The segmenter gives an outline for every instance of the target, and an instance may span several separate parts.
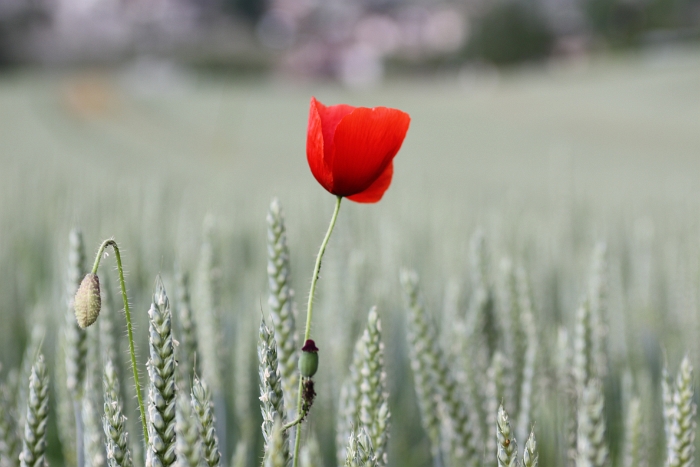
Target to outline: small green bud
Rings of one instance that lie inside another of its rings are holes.
[[[92,324],[96,321],[101,309],[101,301],[99,277],[95,274],[90,273],[85,276],[80,285],[76,293],[74,300],[74,308],[76,319],[80,327],[84,329]]]
[[[302,352],[299,361],[299,369],[302,377],[311,378],[316,372],[318,368],[318,349],[315,344],[314,341],[309,339],[305,343],[301,350]]]

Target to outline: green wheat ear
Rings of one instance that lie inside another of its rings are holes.
[[[609,453],[605,437],[604,396],[601,382],[594,378],[587,385],[581,394],[578,411],[577,452],[577,466],[590,467],[603,467],[607,465]]]
[[[258,347],[259,367],[261,409],[263,421],[262,426],[262,431],[265,443],[265,453],[270,449],[275,421],[277,418],[284,424],[284,398],[278,363],[277,348],[274,335],[263,320],[260,326]],[[282,444],[287,447],[286,432],[281,435],[286,441]],[[286,458],[290,457],[287,450]]]
[[[87,353],[87,334],[78,325],[73,312],[73,306],[75,295],[87,270],[85,248],[82,233],[75,229],[70,232],[69,241],[70,245],[68,263],[69,263],[67,284],[68,308],[66,323],[66,371],[68,389],[74,399],[80,399],[84,383]]]
[[[86,465],[95,466],[100,466],[104,465],[106,461],[105,452],[105,442],[102,436],[102,428],[100,412],[99,408],[102,404],[97,400],[102,398],[102,393],[95,388],[92,383],[92,377],[87,377],[84,393],[82,400],[82,416],[84,431],[84,446]]]
[[[202,449],[199,425],[193,411],[190,398],[183,392],[178,394],[176,410],[176,439],[177,467],[199,467],[202,461]]]
[[[522,467],[538,467],[538,460],[539,458],[534,430],[534,428],[530,433],[524,448],[522,462]]]
[[[197,330],[192,308],[191,304],[190,293],[189,276],[185,273],[178,272],[175,277],[176,287],[176,296],[175,311],[178,334],[180,340],[180,344],[176,350],[179,362],[178,367],[182,380],[186,382],[189,389],[193,375],[199,373],[197,360],[198,350]]]
[[[625,422],[625,437],[623,455],[623,467],[646,467],[646,443],[642,418],[641,400],[637,397],[632,397],[627,404],[627,412]]]
[[[525,339],[525,343],[521,385],[520,392],[520,400],[517,424],[516,433],[521,439],[525,439],[527,432],[527,428],[531,423],[533,408],[533,387],[535,383],[535,378],[538,350],[538,342],[537,327],[534,316],[529,282],[524,268],[520,267],[517,272],[520,303],[522,309],[521,316],[520,325],[523,329]]]
[[[157,276],[155,290],[152,304],[148,312],[149,320],[149,354],[148,369],[149,377],[148,408],[149,418],[148,429],[149,439],[147,455],[147,467],[166,467],[174,464],[176,459],[175,447],[176,435],[175,431],[176,399],[175,364],[170,305],[160,276]]]
[[[496,429],[497,453],[498,467],[517,467],[517,459],[518,451],[517,444],[512,432],[508,415],[501,404],[498,409]]]
[[[49,409],[48,399],[49,393],[49,382],[43,355],[39,355],[32,369],[29,384],[23,442],[23,447],[19,458],[21,467],[39,467],[48,466],[46,459],[46,433]]]
[[[360,386],[360,402],[359,419],[370,438],[379,466],[385,466],[388,461],[388,447],[390,414],[386,378],[386,373],[384,369],[384,345],[381,339],[381,322],[375,306],[369,311],[367,327],[361,339],[362,355],[362,360],[360,372],[362,379]]]
[[[211,397],[211,393],[207,385],[196,376],[193,381],[191,396],[191,403],[198,421],[202,440],[202,446],[204,461],[208,467],[219,467],[221,456],[219,449],[219,442],[216,430],[216,422],[214,414],[214,405]]]
[[[280,365],[279,369],[284,393],[285,406],[291,408],[295,406],[298,381],[297,361],[299,357],[295,324],[296,314],[294,299],[294,293],[291,287],[289,255],[284,218],[278,199],[274,199],[270,206],[267,217],[267,250],[268,254],[267,269],[269,292],[268,304],[272,320]]]
[[[282,423],[280,419],[276,418],[273,424],[273,426],[269,441],[267,446],[263,463],[263,467],[287,467],[289,457],[287,443],[284,437]]]
[[[477,450],[475,443],[477,429],[469,413],[466,398],[466,392],[458,384],[437,339],[437,332],[422,303],[418,288],[418,277],[416,273],[403,271],[401,277],[409,312],[409,348],[412,368],[424,425],[431,440],[434,461],[439,464],[441,455],[440,421],[438,419],[437,400],[444,404],[449,425],[449,446],[451,462],[469,465],[477,461]]]
[[[427,321],[418,288],[418,275],[412,271],[401,271],[400,277],[409,311],[409,322],[408,335],[411,367],[413,371],[414,383],[423,426],[429,438],[433,460],[436,466],[443,466],[441,443],[441,425],[438,415],[438,400],[436,393],[436,357],[431,350],[435,337]]]
[[[378,463],[373,449],[369,435],[362,428],[359,431],[351,433],[346,451],[347,455],[344,465],[344,467],[378,467]]]
[[[318,441],[315,435],[312,434],[304,446],[302,447],[300,455],[300,467],[324,467],[323,459]]]
[[[12,390],[8,381],[4,381],[0,386],[0,467],[11,467],[16,465],[21,445],[18,435],[18,429],[16,417],[14,413],[14,403]]]
[[[82,423],[82,405],[80,401],[85,382],[88,344],[87,339],[87,333],[79,326],[74,313],[74,303],[75,295],[87,270],[87,261],[82,233],[74,228],[69,234],[68,274],[66,292],[68,299],[66,315],[64,342],[66,386],[71,399],[72,411],[72,428],[63,438],[74,442],[75,452],[75,457],[78,467],[83,467],[85,462],[83,443],[84,435]],[[69,417],[60,418],[66,423]]]
[[[106,450],[109,467],[132,467],[133,465],[131,453],[129,447],[128,435],[125,424],[127,419],[123,414],[123,409],[121,401],[118,376],[116,369],[111,360],[107,360],[105,364],[103,385],[104,397],[104,410],[103,427],[106,438]]]
[[[666,467],[689,467],[694,465],[695,435],[697,423],[696,418],[697,406],[693,399],[694,394],[693,387],[693,369],[687,354],[681,363],[680,369],[677,377],[673,395],[673,412],[670,422],[670,432],[672,436],[667,442],[668,452],[666,463]]]

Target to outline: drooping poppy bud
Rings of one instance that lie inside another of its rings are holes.
[[[312,96],[307,131],[307,161],[316,180],[330,193],[361,203],[374,203],[379,201],[391,183],[393,172],[393,159],[398,152],[405,138],[410,122],[410,116],[401,110],[384,107],[367,108],[344,105],[325,106]]]
[[[302,376],[306,378],[310,378],[317,372],[319,360],[318,359],[318,349],[315,344],[314,341],[309,339],[305,343],[301,350],[302,352],[299,361],[299,369]]]
[[[89,273],[83,279],[76,293],[74,301],[74,308],[76,319],[80,327],[84,329],[94,323],[99,315],[101,308],[100,286],[99,277],[95,274]]]

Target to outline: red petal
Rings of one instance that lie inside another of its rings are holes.
[[[383,107],[370,108],[357,108],[343,118],[336,127],[333,143],[334,152],[330,166],[333,174],[333,193],[342,196],[351,196],[365,191],[380,177],[399,150],[405,137],[410,121],[409,115],[399,110]]]
[[[348,197],[349,200],[360,203],[375,203],[381,200],[385,192],[391,184],[393,173],[393,160],[389,164],[379,177],[365,190],[357,194]]]
[[[344,104],[326,107],[312,96],[310,104],[309,119],[307,133],[307,159],[313,175],[316,179],[327,191],[334,193],[333,186],[332,162],[333,146],[333,135],[338,124],[344,116],[352,112],[356,108]]]

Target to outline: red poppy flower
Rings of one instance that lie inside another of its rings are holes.
[[[379,201],[390,185],[393,173],[393,159],[401,147],[409,126],[410,118],[408,114],[397,109],[382,107],[367,108],[345,105],[325,106],[312,97],[310,107],[307,135],[307,158],[311,171],[318,182],[330,193],[361,203],[373,203]]]

